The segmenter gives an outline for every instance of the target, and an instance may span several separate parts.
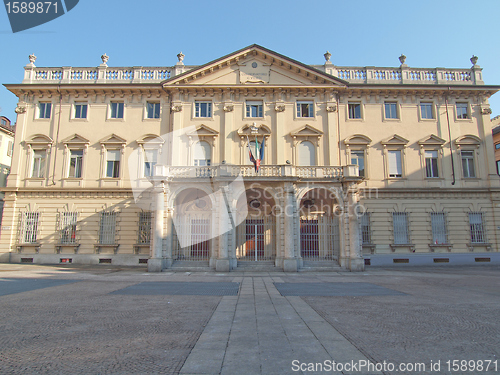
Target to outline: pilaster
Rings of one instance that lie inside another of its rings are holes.
[[[154,222],[152,226],[153,233],[152,234],[152,246],[151,255],[148,261],[148,272],[161,272],[163,267],[163,248],[164,226],[164,219],[165,201],[164,196],[163,183],[157,184],[154,189],[154,200],[155,204],[154,217]]]

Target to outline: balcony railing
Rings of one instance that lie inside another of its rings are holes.
[[[304,166],[280,165],[264,165],[260,167],[259,172],[255,172],[253,165],[219,165],[217,166],[204,166],[200,167],[184,166],[156,166],[161,168],[156,170],[156,176],[167,176],[175,178],[203,178],[226,177],[236,177],[241,175],[242,177],[269,178],[291,177],[306,178],[320,178],[339,179],[343,177],[357,177],[357,166],[350,165],[342,167],[340,166]]]
[[[318,65],[311,65],[315,68],[354,84],[439,84],[448,85],[452,84],[471,85],[484,85],[481,68],[462,69],[448,68],[373,67],[346,67]],[[60,83],[145,83],[158,83],[180,73],[176,71],[176,67],[111,67],[100,65],[102,66],[85,68],[79,67],[59,67],[53,68],[26,66],[23,83],[45,83],[49,84]],[[184,66],[183,71],[188,71],[198,66]]]

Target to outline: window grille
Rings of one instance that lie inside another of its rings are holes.
[[[361,216],[359,217],[360,229],[361,244],[366,245],[371,244],[371,234],[370,217],[370,213],[366,212]]]
[[[76,244],[76,234],[77,228],[78,212],[61,212],[60,215],[60,244]]]
[[[140,212],[139,215],[139,220],[138,243],[141,244],[150,244],[151,240],[151,231],[152,213],[150,212]]]
[[[38,212],[23,212],[21,216],[21,224],[20,243],[37,243],[38,226],[40,213]]]
[[[446,217],[445,213],[431,213],[431,224],[432,228],[433,244],[448,244],[447,230],[446,225]]]
[[[469,215],[469,223],[470,227],[471,243],[486,243],[486,236],[485,229],[483,223],[483,214],[480,212],[470,212]]]
[[[105,212],[101,212],[99,234],[99,244],[108,245],[115,244],[116,215],[116,212],[109,212],[103,211]]]
[[[408,215],[406,212],[393,212],[393,222],[394,240],[394,244],[410,244],[409,238]]]

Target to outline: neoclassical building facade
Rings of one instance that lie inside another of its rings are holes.
[[[210,267],[218,271],[229,271],[246,264],[265,264],[291,272],[307,267],[341,267],[356,271],[375,265],[498,262],[500,183],[496,168],[488,100],[500,87],[485,85],[475,56],[470,69],[414,68],[407,66],[403,54],[398,68],[334,66],[327,51],[324,65],[307,65],[255,44],[200,66],[186,66],[180,52],[176,66],[114,68],[107,65],[108,57],[103,54],[101,66],[87,68],[37,68],[32,54],[21,84],[5,85],[18,99],[14,157],[6,191],[0,245],[0,260],[9,262],[146,264],[151,272],[177,266]],[[260,159],[258,171],[251,159]]]

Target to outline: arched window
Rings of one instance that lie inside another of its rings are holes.
[[[304,141],[300,143],[299,143],[297,147],[298,147],[298,165],[301,166],[315,166],[316,164],[316,151],[315,147],[312,142],[308,141]]]
[[[194,147],[193,153],[194,157],[194,165],[197,166],[209,166],[211,163],[211,147],[209,143],[205,141],[201,141],[196,143],[195,143],[193,147]]]

